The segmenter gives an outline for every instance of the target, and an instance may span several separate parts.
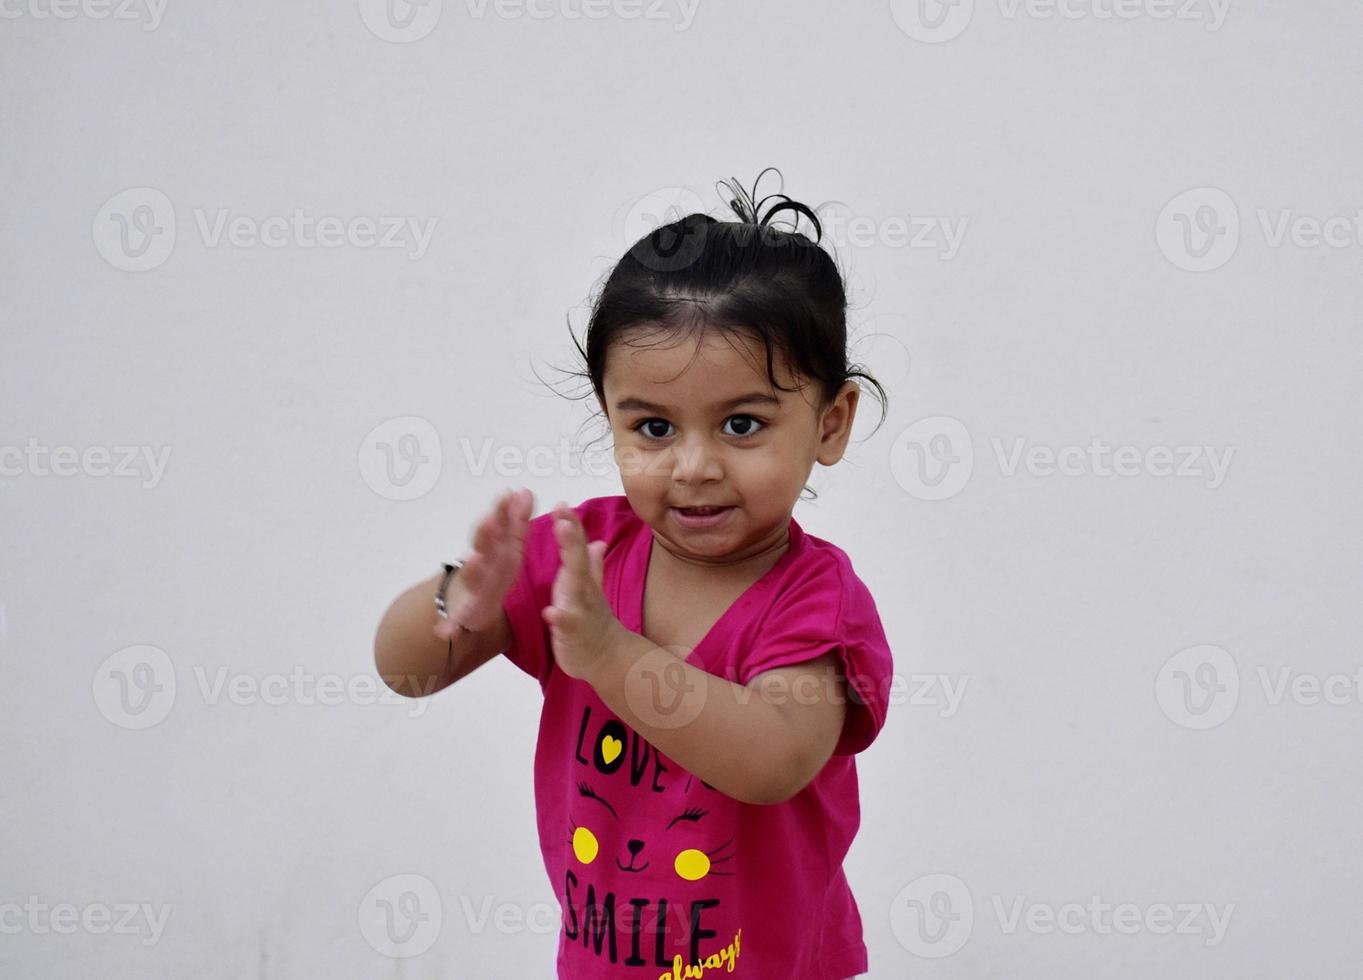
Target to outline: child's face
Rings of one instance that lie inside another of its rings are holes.
[[[604,405],[614,437],[614,453],[630,505],[676,555],[704,564],[729,565],[766,552],[785,539],[787,521],[816,461],[828,466],[840,460],[849,437],[859,389],[849,380],[829,406],[819,410],[816,387],[807,383],[796,393],[774,389],[766,376],[764,347],[758,338],[710,333],[684,339],[636,332],[610,350],[603,379]],[[687,526],[673,508],[711,505],[731,508],[711,527]],[[774,357],[773,370],[782,387],[796,384],[781,358]],[[730,404],[748,394],[758,400]]]

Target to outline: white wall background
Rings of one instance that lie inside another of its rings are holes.
[[[426,702],[375,703],[371,638],[390,598],[467,547],[472,525],[504,487],[530,485],[539,505],[620,491],[612,470],[518,469],[516,454],[588,443],[587,410],[536,381],[575,363],[564,317],[582,331],[589,292],[663,196],[721,212],[712,181],[780,166],[788,193],[844,216],[840,256],[852,277],[855,355],[891,389],[887,425],[868,395],[846,460],[815,475],[819,501],[797,505],[798,521],[847,550],[877,598],[905,686],[877,743],[861,757],[863,824],[847,865],[865,922],[873,978],[1357,977],[1361,958],[1359,514],[1362,8],[1347,0],[1007,0],[835,3],[602,0],[601,17],[577,16],[584,0],[429,0],[424,8],[347,3],[0,0],[0,316],[0,504],[1,974],[16,977],[542,977],[552,973],[556,909],[535,840],[531,766],[540,697],[534,682],[501,660]],[[362,910],[401,892],[408,873],[425,878],[430,949],[405,960],[382,955],[360,925]],[[1086,456],[1066,475],[1026,459],[1095,441],[1133,453],[1128,475],[1101,475]],[[315,229],[251,245],[250,230],[295,215],[352,222],[350,243],[306,248]],[[368,246],[363,218],[435,223],[428,248]],[[411,499],[385,477],[380,441],[426,452]],[[128,446],[146,455],[108,474],[97,453]],[[317,682],[357,685],[337,703],[318,703]],[[511,452],[510,463],[477,465],[483,447]]]

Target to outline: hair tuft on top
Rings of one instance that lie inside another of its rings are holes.
[[[790,198],[779,190],[760,199],[756,198],[758,186],[767,173],[774,172],[779,180],[778,188],[783,186],[783,177],[776,167],[768,167],[760,173],[754,183],[751,191],[745,190],[737,178],[722,179],[716,182],[716,186],[742,224],[751,224],[763,228],[768,226],[773,216],[779,212],[788,210],[804,216],[811,222],[815,230],[814,243],[820,242],[822,237],[822,227],[814,211],[804,204]],[[762,207],[773,198],[780,199],[778,203],[767,210],[766,214],[762,215]],[[791,231],[798,232],[797,221],[790,221]]]

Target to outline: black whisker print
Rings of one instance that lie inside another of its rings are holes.
[[[726,855],[723,857],[711,857],[710,862],[711,867],[716,866],[716,864],[723,864],[727,861],[732,861],[738,855]]]

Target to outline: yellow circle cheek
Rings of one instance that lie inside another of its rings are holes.
[[[599,852],[599,844],[594,834],[585,827],[578,827],[574,833],[572,842],[575,855],[581,864],[589,864],[596,858]]]
[[[709,873],[711,866],[708,856],[702,851],[695,849],[687,849],[679,852],[674,862],[675,870],[679,877],[691,881],[699,880]]]

